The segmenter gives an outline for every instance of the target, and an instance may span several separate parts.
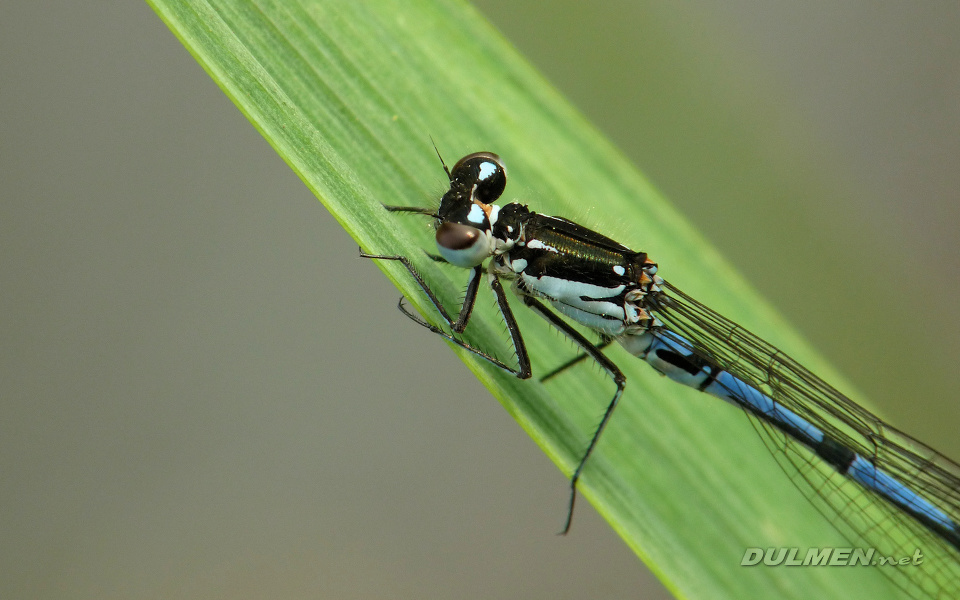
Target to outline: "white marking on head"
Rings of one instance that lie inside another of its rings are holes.
[[[625,272],[625,270],[623,266],[619,265],[615,265],[613,268],[613,272],[617,275],[619,276],[623,276]]]
[[[477,204],[473,204],[467,216],[467,220],[473,223],[479,224],[483,224],[486,216],[480,205]]]
[[[500,206],[494,205],[484,205],[489,209],[486,214],[489,221],[491,227],[496,224],[500,210]]]
[[[487,179],[496,173],[497,166],[493,163],[488,161],[480,164],[479,171],[478,180],[482,181]]]

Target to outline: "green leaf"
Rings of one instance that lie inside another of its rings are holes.
[[[446,179],[431,145],[431,135],[449,164],[470,151],[497,151],[509,167],[510,179],[504,201],[519,200],[541,213],[564,215],[652,255],[666,278],[709,305],[765,337],[832,382],[838,379],[657,193],[655,189],[471,7],[456,1],[177,1],[151,0],[152,6],[206,70],[354,238],[368,252],[407,255],[450,310],[456,311],[467,273],[429,260],[422,252],[432,247],[432,233],[422,217],[387,213],[381,203],[417,206],[436,204]],[[746,547],[848,545],[782,474],[743,414],[709,397],[665,380],[643,363],[614,348],[609,353],[629,377],[626,394],[585,471],[580,489],[630,546],[680,598],[893,597],[897,594],[877,569],[740,567]],[[613,384],[594,369],[582,365],[547,383],[517,380],[469,354],[455,349],[509,412],[568,476],[573,469],[613,392]],[[571,358],[575,350],[540,320],[516,308],[537,375]],[[512,353],[498,316],[483,300],[465,335],[471,343],[507,359]],[[398,263],[381,261],[379,265],[428,320],[438,318],[411,277]],[[442,343],[423,331],[417,343]],[[414,327],[398,314],[397,327]]]

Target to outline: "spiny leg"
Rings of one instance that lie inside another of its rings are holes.
[[[510,333],[519,368],[515,369],[493,356],[472,346],[426,321],[417,314],[409,311],[403,304],[403,296],[398,303],[399,310],[412,320],[447,340],[486,360],[521,379],[528,379],[531,375],[530,361],[516,321],[507,301],[502,285],[494,274],[490,274],[490,287],[494,291],[500,311]],[[395,255],[377,255],[365,253],[360,249],[360,256],[364,258],[398,261],[406,268],[453,331],[459,333],[464,330],[472,313],[479,287],[479,281],[482,274],[482,265],[472,268],[464,300],[456,321],[451,318],[436,296],[406,257]]]
[[[471,272],[465,297],[456,322],[452,321],[421,277],[405,257],[397,256],[369,255],[363,252],[361,247],[360,253],[361,257],[385,260],[399,260],[415,278],[421,287],[425,291],[432,302],[456,333],[462,333],[466,326],[473,309],[479,284],[480,266],[475,267]],[[435,210],[427,207],[388,205],[383,204],[384,208],[390,212],[421,214],[438,218]],[[442,257],[435,254],[426,253],[429,258],[436,262],[448,262]],[[400,306],[401,312],[408,312]]]
[[[506,299],[505,293],[499,280],[495,275],[490,274],[490,285],[496,296],[499,309],[510,333],[515,355],[518,363],[518,368],[514,369],[494,356],[471,346],[463,341],[448,334],[441,329],[425,321],[418,315],[407,310],[403,305],[403,297],[401,297],[398,307],[407,317],[447,340],[488,361],[520,379],[528,379],[532,373],[529,358],[518,325]],[[480,279],[475,277],[474,282]]]
[[[401,206],[395,205],[382,205],[388,212],[401,212],[421,214],[430,216],[437,218],[435,209],[424,207]]]
[[[539,378],[541,383],[545,382],[586,359],[590,355],[582,353]],[[601,342],[593,346],[598,350],[602,350],[607,347],[613,342],[613,338],[605,336],[602,336]]]
[[[602,418],[571,478],[571,492],[566,521],[563,530],[559,533],[564,536],[569,530],[571,526],[576,497],[576,486],[585,465],[619,401],[625,387],[626,378],[616,365],[601,352],[598,348],[579,332],[537,300],[528,296],[524,296],[525,304],[567,336],[579,346],[610,375],[617,387],[615,394],[608,405]]]
[[[510,334],[519,366],[519,372],[514,372],[519,379],[528,379],[532,374],[530,362],[525,345],[522,339],[519,327],[507,300],[503,287],[498,277],[493,272],[489,272],[488,275],[490,287],[494,291],[498,306]]]
[[[396,255],[379,255],[366,253],[360,248],[360,257],[378,260],[391,260],[400,262],[409,272],[430,300],[434,306],[451,327],[455,323],[442,305],[439,300],[414,267],[407,257]],[[465,299],[460,311],[461,314],[456,322],[468,319],[476,297],[477,285],[468,285],[468,295]],[[474,272],[471,277],[471,282],[477,278],[480,267],[475,267]],[[466,319],[461,318],[465,311],[467,315]],[[473,290],[472,298],[470,295],[471,286]]]

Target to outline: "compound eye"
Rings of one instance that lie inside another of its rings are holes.
[[[442,257],[449,263],[464,268],[470,268],[481,264],[491,253],[489,246],[489,239],[480,229],[452,222],[444,222],[439,225],[436,232],[436,240],[438,249]]]
[[[506,183],[506,170],[499,158],[496,154],[489,152],[477,152],[464,157],[457,162],[451,172],[451,178],[453,182],[473,189],[473,199],[486,204],[490,204],[496,201],[503,193]]]

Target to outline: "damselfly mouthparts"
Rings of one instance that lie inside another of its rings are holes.
[[[646,255],[566,219],[538,214],[519,204],[494,205],[506,186],[506,171],[497,155],[483,151],[466,156],[446,171],[450,186],[437,208],[387,207],[391,211],[425,214],[435,218],[438,259],[470,271],[465,298],[455,320],[405,257],[361,253],[363,257],[402,262],[449,326],[449,333],[400,306],[408,318],[524,380],[532,376],[529,357],[500,280],[507,279],[523,303],[582,348],[583,354],[558,370],[589,356],[615,381],[616,391],[572,475],[568,514],[563,531],[569,531],[579,479],[623,393],[627,378],[601,350],[614,341],[672,380],[731,403],[755,418],[765,443],[808,499],[853,543],[872,547],[885,556],[910,556],[921,542],[927,559],[922,568],[883,570],[913,597],[960,597],[960,466],[929,447],[883,422],[771,345],[688,296],[658,275],[658,266]],[[484,277],[492,290],[515,349],[517,369],[455,337],[468,326],[481,281]],[[592,344],[566,318],[599,333],[602,342]]]

